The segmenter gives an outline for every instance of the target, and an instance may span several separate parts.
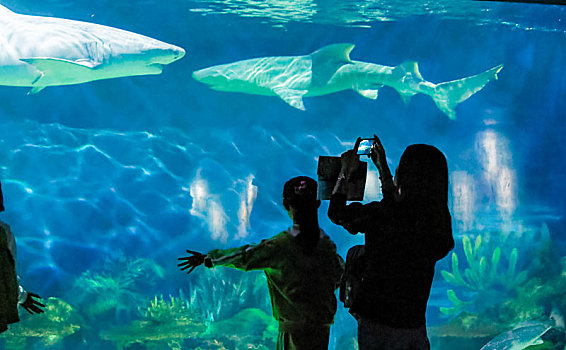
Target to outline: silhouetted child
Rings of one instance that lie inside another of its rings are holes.
[[[195,267],[204,263],[206,267],[226,266],[246,271],[253,270],[264,270],[267,277],[267,282],[272,304],[273,315],[279,324],[279,334],[277,344],[279,350],[328,350],[330,327],[333,321],[337,305],[335,294],[343,271],[343,259],[337,254],[335,243],[319,228],[317,211],[321,201],[317,200],[317,182],[310,177],[294,177],[285,184],[283,192],[283,204],[293,222],[293,226],[271,238],[263,240],[258,245],[247,245],[237,248],[210,251],[207,255],[187,250],[193,256],[178,258],[184,262],[179,264],[182,270],[188,269],[189,274]]]

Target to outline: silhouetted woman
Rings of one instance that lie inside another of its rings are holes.
[[[402,156],[393,181],[386,161],[385,152],[378,138],[374,136],[375,142],[370,155],[379,172],[382,185],[383,200],[367,204],[355,203],[346,205],[348,178],[358,166],[359,157],[353,149],[342,154],[342,169],[331,199],[328,214],[333,222],[344,227],[352,234],[365,233],[365,247],[357,247],[354,256],[357,261],[347,261],[346,271],[352,270],[348,265],[354,263],[360,271],[356,272],[358,280],[351,284],[356,290],[344,291],[350,294],[350,311],[358,321],[358,340],[361,350],[376,349],[396,350],[430,349],[426,328],[425,312],[431,288],[436,262],[447,255],[454,246],[451,227],[451,217],[447,206],[448,188],[448,173],[446,159],[438,149],[429,145],[419,144],[408,146]]]

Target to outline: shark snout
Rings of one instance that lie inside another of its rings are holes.
[[[215,85],[222,84],[227,82],[227,77],[216,69],[212,68],[207,68],[196,71],[192,74],[193,78],[199,82],[211,85]]]
[[[192,73],[192,77],[196,80],[200,82],[204,82],[203,79],[208,75],[204,72],[203,71],[205,70],[199,70]]]
[[[185,51],[184,49],[180,47],[174,46],[174,50],[173,48],[174,53],[174,57],[173,61],[175,61],[184,57],[186,52]]]
[[[172,45],[169,45],[165,48],[155,49],[148,53],[153,56],[151,59],[151,64],[157,64],[166,65],[171,63],[182,58],[185,54],[185,50],[183,48]]]

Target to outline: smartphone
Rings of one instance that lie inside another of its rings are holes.
[[[375,139],[371,138],[372,139],[361,139],[360,143],[357,150],[357,154],[360,155],[369,155],[371,152],[371,148],[375,143]]]

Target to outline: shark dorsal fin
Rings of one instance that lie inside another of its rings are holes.
[[[325,46],[316,51],[311,54],[312,64],[312,86],[318,86],[325,85],[332,77],[339,68],[346,64],[351,64],[352,62],[349,56],[355,45],[348,43],[344,43],[342,44],[333,44]]]

